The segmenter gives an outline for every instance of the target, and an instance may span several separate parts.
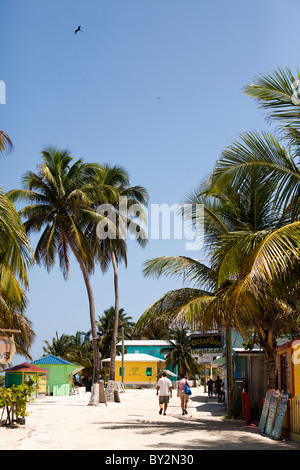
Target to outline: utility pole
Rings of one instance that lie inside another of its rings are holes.
[[[121,329],[122,349],[122,383],[124,386],[124,327],[122,327]]]

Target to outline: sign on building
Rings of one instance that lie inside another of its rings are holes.
[[[4,364],[11,363],[14,355],[16,351],[15,342],[13,337],[0,337],[0,364]]]
[[[221,335],[199,335],[195,336],[191,336],[191,348],[194,349],[213,349],[217,348],[218,349],[222,348],[222,339]]]
[[[216,356],[221,356],[223,351],[222,346],[222,336],[219,334],[201,334],[197,335],[191,335],[191,349],[192,355],[196,357],[199,363],[205,364],[209,364],[213,361]]]

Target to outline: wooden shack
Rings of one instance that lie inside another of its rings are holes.
[[[19,385],[26,382],[30,380],[33,382],[36,387],[36,397],[40,398],[45,396],[46,392],[47,382],[47,373],[48,371],[27,362],[14,366],[5,370],[5,387],[8,388],[12,387],[14,385]]]

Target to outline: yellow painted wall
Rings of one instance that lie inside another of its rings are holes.
[[[280,355],[286,355],[287,371],[287,390],[291,395],[293,397],[300,395],[300,342],[296,341],[287,344],[286,347],[282,346],[278,351],[277,356],[277,368],[280,373]]]
[[[292,348],[291,353],[291,360],[293,367],[293,371],[294,391],[294,396],[299,396],[300,394],[300,342],[295,341]]]
[[[127,362],[127,360],[124,364],[125,371],[124,376],[124,383],[146,383],[144,384],[154,383],[157,381],[158,365],[160,363],[152,362]],[[122,362],[116,360],[116,371],[115,380],[119,383],[122,379],[122,375],[120,369],[122,365]],[[152,367],[152,372],[151,377],[146,375],[146,371],[148,367]]]

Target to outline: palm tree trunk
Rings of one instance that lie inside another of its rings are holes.
[[[269,345],[263,345],[263,349],[265,354],[266,368],[266,383],[267,389],[276,389],[276,354],[274,349],[269,347]]]
[[[232,350],[232,346],[231,327],[226,328],[226,353],[227,375],[227,413],[229,417],[234,417],[234,378],[233,365]]]
[[[112,251],[111,256],[114,273],[114,281],[115,303],[115,309],[114,326],[111,345],[110,364],[109,376],[107,388],[107,401],[114,401],[115,376],[115,371],[116,365],[115,361],[116,351],[117,338],[119,326],[119,296],[118,273],[118,263],[114,251]]]
[[[92,335],[93,357],[94,360],[93,369],[92,390],[89,405],[95,406],[99,405],[100,400],[99,396],[100,390],[99,384],[100,372],[100,355],[98,343],[98,339],[96,323],[95,314],[95,307],[94,296],[92,286],[90,280],[89,274],[85,264],[78,253],[72,241],[68,238],[68,242],[80,266],[83,276],[87,292],[89,303],[89,308],[91,329]]]
[[[267,389],[275,389],[276,387],[276,363],[275,356],[273,355],[271,356],[267,356],[266,359],[266,371],[267,385]]]

